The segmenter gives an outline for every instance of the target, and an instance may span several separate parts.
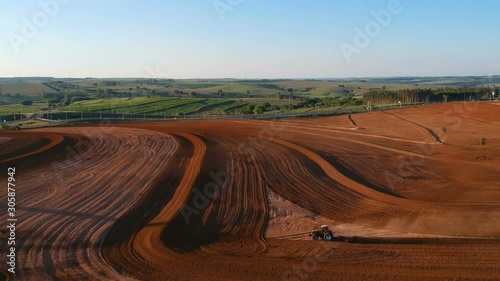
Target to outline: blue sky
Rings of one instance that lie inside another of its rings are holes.
[[[186,0],[152,1],[110,0],[106,1],[86,0],[32,0],[16,1],[0,0],[0,76],[119,77],[225,78],[299,78],[401,76],[474,75],[500,74],[500,1],[487,0],[483,1],[379,0],[368,1],[354,0],[335,1],[319,0]],[[377,20],[373,12],[391,16]],[[369,38],[357,45],[355,36]],[[30,24],[36,32],[26,33]],[[41,3],[53,3],[48,10]]]

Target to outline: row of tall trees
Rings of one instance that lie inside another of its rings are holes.
[[[407,89],[395,91],[379,90],[373,90],[368,92],[363,95],[363,99],[365,103],[374,106],[400,103],[405,104],[409,104],[427,102],[444,102],[453,101],[490,99],[492,92],[498,93],[498,88],[494,87],[476,87],[478,88],[460,87],[455,88],[451,87],[442,87],[444,88],[432,89]]]

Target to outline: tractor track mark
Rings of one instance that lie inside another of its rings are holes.
[[[395,117],[400,119],[417,126],[422,128],[426,130],[434,139],[437,143],[443,143],[439,136],[432,130],[417,123],[406,119],[386,111],[381,111],[384,113]]]

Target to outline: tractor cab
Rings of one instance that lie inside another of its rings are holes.
[[[321,225],[321,233],[325,233],[325,232],[329,231],[329,226],[327,225]]]

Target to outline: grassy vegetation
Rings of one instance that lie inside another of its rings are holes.
[[[383,103],[393,103],[396,99],[405,102],[400,91],[424,93],[430,90],[448,95],[451,90],[460,94],[465,88],[442,88],[446,85],[481,85],[492,80],[489,78],[459,78],[455,77],[433,78],[387,78],[328,80],[264,80],[212,79],[208,80],[192,79],[177,80],[169,79],[59,79],[38,77],[40,78],[0,78],[0,116],[34,112],[66,112],[70,111],[77,112],[127,114],[161,115],[176,116],[182,115],[229,114],[257,114],[283,112],[311,112],[336,109],[363,108],[366,102],[371,106]],[[421,93],[417,98],[407,99],[415,102],[424,98]]]
[[[181,88],[194,89],[201,89],[208,88],[219,87],[225,85],[224,83],[180,83],[176,85]]]
[[[57,109],[63,111],[105,112],[113,113],[134,114],[138,114],[187,115],[208,113],[211,114],[222,114],[239,113],[246,105],[256,105],[268,103],[273,106],[280,106],[292,104],[296,104],[298,101],[263,98],[250,98],[238,99],[216,98],[158,98],[160,97],[150,98],[139,97],[137,98],[119,98],[101,99],[81,101],[73,103],[67,106],[62,106]]]
[[[47,108],[47,104],[45,103],[33,103],[33,105],[29,106],[25,106],[18,103],[16,104],[8,104],[0,105],[0,116],[2,115],[6,115],[24,113],[33,113],[33,111],[39,111]]]
[[[18,126],[23,127],[37,127],[46,126],[49,122],[44,121],[26,120],[27,121],[9,122],[9,126],[12,127]]]
[[[0,99],[4,99],[7,97],[14,97],[21,96],[37,98],[41,98],[43,93],[55,93],[54,90],[40,83],[24,83],[20,84],[0,84],[0,92],[2,96]]]

